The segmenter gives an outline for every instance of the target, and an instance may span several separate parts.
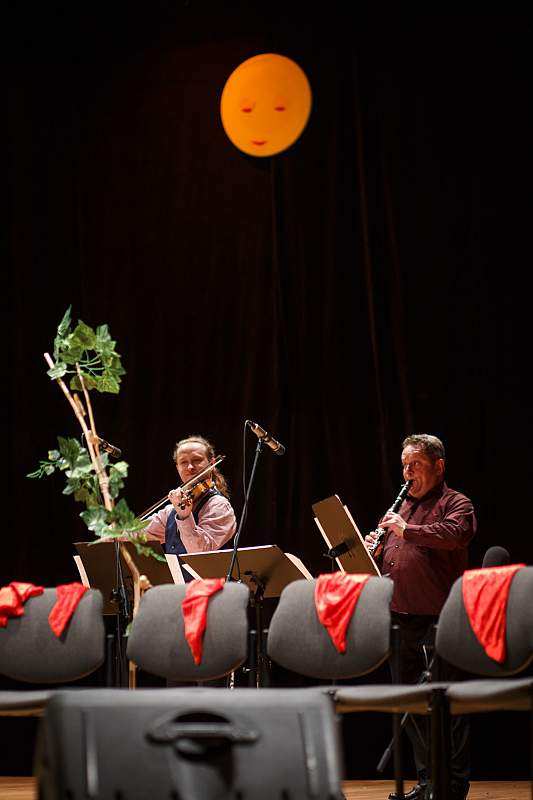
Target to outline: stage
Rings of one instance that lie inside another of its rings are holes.
[[[479,781],[471,784],[468,800],[529,800],[531,793],[529,781]],[[392,781],[348,781],[343,784],[343,789],[347,800],[385,800],[394,787]],[[0,777],[0,800],[37,800],[37,793],[34,779],[29,777]],[[406,789],[410,788],[411,784],[407,784]]]

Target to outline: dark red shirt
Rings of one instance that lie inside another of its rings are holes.
[[[391,532],[386,536],[383,549],[381,572],[393,578],[394,588],[391,609],[400,612],[423,615],[435,615],[439,614],[454,581],[463,573],[467,566],[467,546],[476,532],[476,520],[472,503],[467,497],[442,483],[420,499],[407,496],[398,512],[407,524],[403,538],[397,536]]]

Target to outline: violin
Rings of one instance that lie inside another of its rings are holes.
[[[193,504],[203,496],[206,492],[215,487],[215,480],[210,476],[202,480],[200,480],[189,489],[185,489],[186,483],[181,489],[183,498],[179,506],[183,511],[188,505]]]
[[[211,474],[214,469],[225,459],[225,455],[220,455],[211,464],[191,479],[178,488],[181,490],[183,497],[183,503],[179,506],[183,511],[191,502],[193,503],[197,500],[207,491],[215,486],[215,481]],[[156,503],[138,515],[140,519],[145,519],[155,512],[163,505],[169,502],[167,494]]]

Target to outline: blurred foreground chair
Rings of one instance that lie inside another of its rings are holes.
[[[243,664],[246,659],[248,650],[248,629],[247,608],[249,601],[249,590],[245,584],[228,583],[208,600],[207,623],[203,641],[203,653],[201,663],[196,665],[185,637],[184,624],[181,608],[187,587],[178,585],[167,585],[157,586],[145,592],[137,614],[132,624],[127,650],[128,658],[146,672],[177,682],[202,682],[226,676]]]
[[[268,656],[282,667],[311,678],[323,680],[351,679],[365,675],[375,670],[391,656],[397,661],[393,668],[398,669],[399,642],[397,626],[391,626],[390,604],[394,585],[390,579],[381,577],[370,577],[362,591],[346,633],[346,652],[342,654],[337,651],[327,631],[319,621],[315,606],[315,592],[316,580],[310,581],[302,580],[291,583],[282,592],[278,606],[272,618],[268,632],[267,647]],[[397,793],[403,795],[403,782],[399,736],[400,717],[396,712],[393,717],[395,778]],[[370,687],[372,698],[383,703],[383,708],[375,704],[368,710],[391,711],[388,699],[394,687],[384,684]],[[334,697],[342,690],[332,685],[324,690]],[[349,711],[367,710],[354,704]],[[364,693],[367,687],[361,686],[356,689]],[[340,710],[345,710],[342,704]]]
[[[339,688],[335,695],[337,710],[342,713],[358,711],[381,711],[431,714],[431,768],[432,800],[447,800],[451,795],[449,766],[450,748],[450,715],[455,715],[502,710],[521,710],[531,712],[533,721],[533,678],[511,678],[529,665],[533,658],[533,568],[527,567],[518,572],[511,583],[506,614],[506,637],[507,653],[505,661],[501,664],[488,657],[472,630],[464,605],[462,593],[462,577],[456,581],[442,610],[437,628],[435,647],[437,657],[468,673],[484,676],[485,680],[469,680],[455,683],[445,682],[424,683],[413,686],[370,686]],[[533,753],[530,773],[533,778]]]
[[[36,684],[63,684],[83,678],[98,669],[104,661],[104,626],[102,614],[102,594],[96,590],[88,590],[81,599],[65,631],[58,639],[49,626],[48,617],[56,601],[56,590],[48,587],[42,595],[30,598],[25,604],[23,616],[9,619],[6,628],[0,628],[0,674],[23,683]],[[0,691],[0,716],[33,716],[41,714],[55,689],[46,688],[41,691],[21,690]]]
[[[341,800],[341,749],[336,718],[331,700],[320,691],[308,689],[286,689],[164,688],[129,691],[122,689],[83,690],[54,695],[41,722],[35,768],[39,800],[119,800],[146,800],[152,798],[176,800]]]

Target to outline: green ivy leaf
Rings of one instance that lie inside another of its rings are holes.
[[[83,350],[94,349],[96,342],[96,335],[93,329],[80,320],[79,321],[72,335],[73,341],[79,343]]]
[[[68,467],[72,470],[74,468],[81,451],[87,452],[75,438],[67,438],[58,436],[59,451],[67,463]]]
[[[62,319],[58,327],[55,339],[54,340],[54,360],[57,361],[59,356],[59,351],[61,348],[63,340],[69,331],[71,320],[71,306],[69,306]]]
[[[124,478],[127,473],[127,468],[128,466],[126,462],[118,462],[117,464],[110,467],[109,474],[109,490],[110,494],[113,499],[117,497],[124,485]],[[122,464],[125,468],[125,472],[124,470]],[[120,465],[119,469],[116,468]]]
[[[67,371],[67,364],[63,362],[59,361],[51,368],[47,371],[47,375],[52,379],[58,379],[63,377]]]
[[[117,473],[124,478],[127,477],[128,473],[129,466],[127,462],[123,461],[118,461],[113,463],[110,470]]]
[[[120,379],[111,373],[107,373],[102,375],[98,381],[96,387],[98,391],[111,393],[118,394],[120,390]]]
[[[97,388],[99,379],[92,376],[81,370],[83,378],[84,387],[89,391],[94,388]],[[80,391],[84,390],[80,379],[77,374],[73,376],[70,382],[70,388],[74,390]]]
[[[67,478],[71,479],[75,479],[80,478],[85,475],[87,475],[93,471],[93,466],[88,456],[83,455],[76,461],[76,465],[73,469],[65,471]]]
[[[108,517],[109,513],[103,506],[97,505],[99,506],[92,507],[80,513],[80,517],[83,519],[89,530],[93,531],[96,535],[100,536],[107,530],[108,524]]]
[[[61,494],[67,495],[74,494],[80,487],[80,480],[75,480],[69,479],[66,484]]]
[[[95,504],[90,502],[94,499],[92,492],[85,486],[80,487],[74,493],[74,499],[77,501],[86,503],[87,506],[93,505]]]

